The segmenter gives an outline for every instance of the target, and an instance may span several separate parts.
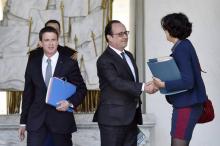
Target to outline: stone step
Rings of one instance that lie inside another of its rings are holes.
[[[74,114],[78,130],[78,131],[72,134],[73,146],[100,146],[100,136],[98,127],[97,123],[92,122],[92,120],[93,114]],[[17,114],[15,115],[0,115],[0,146],[25,146],[26,144],[26,139],[22,142],[20,142],[18,137],[19,119],[19,115]],[[142,130],[146,137],[146,138],[142,146],[150,146],[152,137],[153,135],[153,129],[155,125],[155,119],[153,115],[149,114],[145,115],[143,115],[143,118],[144,124],[138,127]]]

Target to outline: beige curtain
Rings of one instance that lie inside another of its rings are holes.
[[[89,90],[86,95],[85,99],[82,104],[78,106],[76,112],[79,113],[93,113],[96,109],[99,102],[100,91],[98,90]],[[7,114],[16,114],[20,113],[20,105],[22,97],[22,92],[20,91],[7,91]]]

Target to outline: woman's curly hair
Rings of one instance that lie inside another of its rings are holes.
[[[182,13],[171,13],[173,14],[169,14],[165,16],[161,19],[161,25],[164,30],[167,30],[172,37],[175,37],[181,40],[186,38],[189,37],[192,31],[192,23],[188,20],[187,16]]]

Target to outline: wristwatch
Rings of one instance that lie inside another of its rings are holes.
[[[71,102],[67,100],[69,104],[69,107],[74,108],[74,106]]]

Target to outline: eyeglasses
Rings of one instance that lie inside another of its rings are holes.
[[[118,35],[119,37],[123,37],[124,35],[128,36],[129,32],[130,31],[127,31],[118,33],[114,34],[110,34],[113,35]]]

